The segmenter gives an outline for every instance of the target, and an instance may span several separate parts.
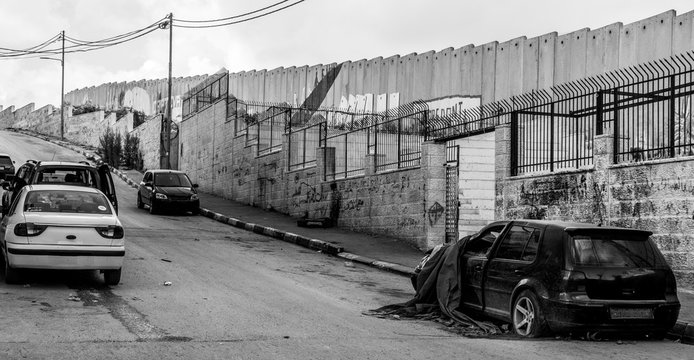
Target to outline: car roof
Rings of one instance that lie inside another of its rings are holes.
[[[150,172],[154,174],[165,173],[174,173],[185,174],[185,172],[177,170],[165,169],[156,169],[152,170],[147,170]]]
[[[35,165],[42,166],[60,166],[81,167],[87,167],[91,168],[95,167],[94,165],[84,162],[85,163],[80,162],[62,161],[41,161]]]
[[[91,193],[101,193],[101,191],[95,188],[83,186],[68,185],[62,184],[31,184],[26,186],[28,191],[38,191],[42,190],[47,191],[61,190],[72,191],[77,191]]]
[[[4,153],[0,153],[0,157],[9,157],[7,158],[12,157],[8,154]]]
[[[523,219],[519,220],[514,220],[514,223],[519,223],[532,224],[542,226],[549,226],[559,228],[564,231],[590,230],[611,231],[632,231],[652,234],[652,232],[645,230],[608,226],[601,226],[596,224],[588,223],[574,222],[558,220],[542,220]]]

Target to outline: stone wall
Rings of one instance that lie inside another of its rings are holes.
[[[234,136],[233,123],[226,121],[226,101],[218,101],[180,123],[180,169],[186,172],[203,192],[212,193],[247,204],[287,214],[297,218],[306,217],[315,218],[337,216],[340,227],[368,233],[395,237],[423,249],[429,248],[443,241],[444,218],[443,213],[445,178],[442,165],[445,161],[445,144],[425,144],[422,156],[422,166],[413,169],[375,173],[374,155],[368,155],[364,160],[366,164],[366,175],[335,181],[324,181],[323,148],[310,150],[316,152],[317,164],[299,170],[289,171],[287,166],[289,137],[284,135],[282,149],[263,156],[257,156],[257,145],[247,146],[245,136]]]
[[[530,218],[587,222],[609,226],[616,226],[649,230],[654,233],[653,238],[677,274],[679,280],[690,284],[694,283],[694,205],[694,156],[663,160],[658,160],[612,165],[612,134],[598,136],[595,140],[594,167],[585,170],[569,171],[540,175],[530,175],[510,177],[509,157],[510,151],[510,127],[506,125],[496,128],[497,155],[496,217],[500,219]]]
[[[135,136],[139,138],[139,148],[145,158],[143,160],[145,169],[160,169],[160,143],[161,121],[161,116],[153,116],[147,118],[145,122],[130,132],[130,136]]]

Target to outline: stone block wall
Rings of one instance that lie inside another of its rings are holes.
[[[497,165],[496,218],[501,219],[513,219],[528,218],[585,222],[610,226],[637,228],[652,231],[654,240],[676,273],[679,281],[694,285],[694,211],[694,156],[671,159],[622,164],[612,164],[612,135],[597,136],[595,140],[594,166],[590,169],[559,172],[548,174],[510,177],[508,126],[497,127]]]
[[[161,116],[153,116],[148,118],[145,122],[133,130],[130,134],[139,137],[139,148],[144,156],[144,169],[160,169],[160,143],[161,121]]]

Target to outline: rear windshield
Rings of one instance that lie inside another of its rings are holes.
[[[41,184],[41,183],[56,184],[65,184],[83,186],[88,186],[98,188],[98,181],[95,175],[95,173],[85,168],[69,169],[56,169],[46,168],[41,170],[36,179],[36,183]]]
[[[0,166],[11,167],[13,166],[11,159],[8,157],[0,157]]]
[[[37,190],[28,192],[23,208],[25,212],[58,212],[77,213],[100,214],[111,214],[112,212],[107,199],[103,194],[79,191],[63,190]]]
[[[574,264],[595,266],[637,268],[646,267],[652,268],[666,265],[665,261],[653,243],[648,237],[622,238],[617,238],[608,234],[596,234],[584,235],[571,235],[570,240]]]
[[[154,179],[154,185],[164,187],[193,187],[185,174],[177,173],[163,173],[161,174],[155,174]]]

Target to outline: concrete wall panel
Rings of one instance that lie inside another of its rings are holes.
[[[495,101],[509,98],[511,96],[510,71],[510,53],[511,41],[506,41],[508,42],[499,43],[497,47],[495,67],[494,86],[495,91],[494,96]]]
[[[674,55],[690,51],[694,48],[694,11],[691,11],[674,18],[673,22],[672,45],[672,54]]]
[[[539,63],[540,37],[538,37],[524,40],[524,49],[522,55],[522,84],[521,93],[529,92],[538,89],[539,83]]]
[[[414,63],[415,67],[414,72],[414,90],[413,95],[408,102],[411,102],[415,100],[431,98],[433,91],[434,84],[432,84],[433,76],[433,70],[435,53],[433,50],[428,52],[417,55]]]
[[[451,67],[451,94],[459,94],[465,96],[471,94],[471,84],[472,62],[472,51],[475,45],[469,45],[456,49],[452,52]]]
[[[509,59],[508,67],[509,87],[510,95],[515,96],[523,93],[524,72],[524,53],[526,49],[526,44],[527,38],[523,36],[509,41],[508,47]]]
[[[482,46],[481,52],[482,56],[481,73],[482,75],[480,84],[482,104],[489,103],[495,100],[495,85],[497,49],[498,42],[492,42]]]
[[[454,70],[452,65],[454,48],[450,47],[433,54],[433,66],[431,83],[432,85],[431,94],[431,98],[436,98],[453,94],[458,94],[460,93],[452,88],[452,82],[454,77],[459,76],[458,73],[459,69]],[[421,97],[424,99],[427,97]]]

